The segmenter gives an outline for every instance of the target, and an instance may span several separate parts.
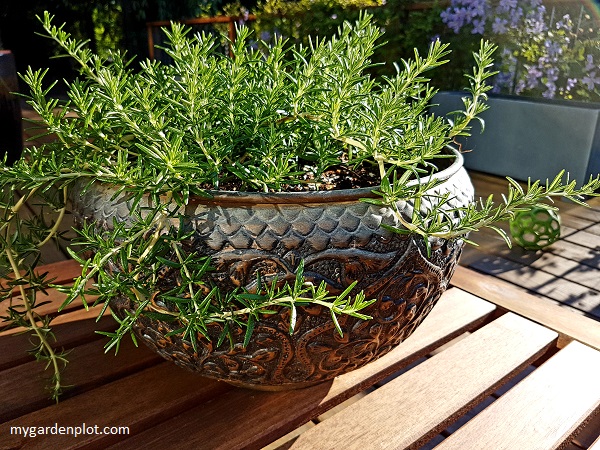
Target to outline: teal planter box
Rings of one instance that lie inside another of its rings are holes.
[[[485,120],[485,129],[483,134],[479,123],[474,123],[470,137],[458,139],[464,152],[465,167],[501,176],[508,176],[525,182],[528,178],[545,180],[554,177],[564,168],[569,174],[571,179],[577,179],[580,185],[592,175],[596,176],[600,171],[600,104],[569,101],[551,101],[508,96],[490,96],[489,101],[490,108],[480,116]],[[437,114],[445,114],[462,108],[461,97],[468,94],[460,92],[440,92],[433,98],[431,110]]]

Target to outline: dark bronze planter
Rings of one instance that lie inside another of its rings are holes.
[[[392,233],[381,227],[382,223],[395,224],[393,217],[383,208],[361,202],[361,198],[374,196],[369,188],[345,191],[270,194],[219,192],[211,199],[197,198],[186,208],[187,225],[195,231],[188,245],[200,254],[210,255],[216,268],[214,279],[224,290],[246,285],[251,290],[258,271],[265,276],[276,275],[282,281],[294,279],[298,264],[304,260],[306,279],[319,284],[324,279],[331,293],[339,293],[357,279],[356,290],[364,290],[367,297],[378,301],[363,311],[374,319],[366,321],[342,315],[339,322],[344,332],[342,337],[336,331],[328,310],[319,306],[299,307],[295,333],[289,334],[289,308],[280,308],[277,314],[264,316],[256,325],[249,346],[243,347],[244,331],[238,328],[234,348],[227,342],[217,346],[221,325],[215,324],[209,327],[213,340],[200,339],[197,352],[177,335],[167,336],[169,332],[180,327],[177,323],[161,322],[143,316],[135,329],[139,338],[165,358],[205,376],[220,379],[234,384],[261,389],[281,389],[302,387],[324,381],[357,368],[385,354],[409,336],[427,315],[445,290],[453,273],[463,245],[461,240],[432,242],[433,253],[428,257],[421,237]],[[129,216],[127,201],[122,199],[109,200],[110,188],[99,186],[73,201],[81,215],[106,226],[115,214],[123,221]],[[458,153],[455,162],[438,175],[446,180],[437,190],[455,195],[454,205],[466,205],[473,200],[473,188]],[[113,302],[112,307],[117,311],[129,308],[128,302]],[[409,214],[412,206],[406,203],[405,209]]]

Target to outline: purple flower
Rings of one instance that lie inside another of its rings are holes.
[[[549,99],[554,98],[556,91],[556,86],[553,82],[550,82],[546,83],[547,90],[542,93],[542,96]]]
[[[519,7],[511,11],[510,16],[510,23],[512,27],[519,27],[521,24],[524,15],[523,10],[521,7]]]
[[[586,61],[585,70],[589,72],[591,70],[595,68],[593,56],[592,54],[587,54],[586,57]]]
[[[573,23],[570,18],[569,14],[567,14],[563,16],[562,20],[557,22],[556,25],[556,29],[559,30],[563,29],[567,31],[571,31],[573,26]]]
[[[547,53],[550,58],[556,58],[560,55],[562,54],[563,50],[560,44],[559,43],[549,39],[547,39],[544,43]]]
[[[473,1],[475,2],[471,2],[471,13],[472,17],[485,17],[486,13],[486,1]]]
[[[447,9],[441,13],[442,21],[451,29],[456,33],[458,33],[464,24],[464,20],[461,20],[459,16],[453,13],[452,9]]]
[[[473,25],[473,29],[471,33],[474,34],[484,34],[485,28],[484,30],[485,24],[485,20],[476,19],[472,21]]]
[[[517,1],[515,0],[500,0],[497,10],[500,12],[507,12],[511,9],[513,9],[517,7]]]
[[[469,12],[466,8],[462,7],[460,8],[455,9],[455,13],[454,17],[457,22],[464,23],[468,23],[468,21],[471,17]]]
[[[442,21],[451,29],[457,34],[463,26],[470,24],[474,24],[473,34],[482,33],[485,26],[486,4],[486,0],[452,0],[450,7],[449,7],[441,13]]]
[[[555,67],[551,67],[546,70],[546,78],[548,79],[548,83],[552,83],[553,84],[558,80],[559,70]]]
[[[497,80],[498,81],[505,85],[509,83],[512,79],[514,75],[514,72],[499,72],[496,78]]]
[[[483,34],[487,32],[496,37],[496,43],[503,51],[497,56],[496,64],[500,71],[493,80],[493,92],[507,92],[517,94],[541,95],[547,98],[558,96],[569,98],[583,97],[587,99],[595,99],[596,94],[600,95],[600,31],[587,24],[588,16],[576,30],[573,20],[569,14],[555,18],[553,9],[552,18],[540,0],[451,0],[450,5],[441,15],[442,20],[446,25],[457,33],[464,30],[473,34]],[[584,86],[593,92],[594,97],[582,94],[577,86]]]
[[[595,87],[596,84],[600,84],[600,77],[597,77],[595,71],[592,71],[587,75],[582,78],[581,82],[586,86],[589,91],[593,91]]]
[[[492,25],[492,29],[493,33],[498,34],[505,34],[507,31],[507,26],[506,28],[507,23],[508,23],[506,19],[503,19],[499,17],[496,17],[493,24]]]
[[[544,33],[547,29],[546,25],[544,21],[534,18],[526,18],[525,21],[525,32],[530,35],[539,35]]]
[[[526,85],[528,89],[532,89],[538,86],[539,81],[543,74],[541,70],[538,67],[534,66],[524,66],[528,69],[526,77]]]

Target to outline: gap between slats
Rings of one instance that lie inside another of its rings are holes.
[[[560,351],[512,389],[441,443],[436,449],[441,450],[461,449],[484,450],[492,448],[500,450],[509,450],[519,448],[535,448],[551,450],[560,448],[578,433],[589,418],[600,411],[600,384],[597,377],[600,372],[600,352],[577,342],[572,342]],[[535,418],[535,427],[530,422],[530,418]]]

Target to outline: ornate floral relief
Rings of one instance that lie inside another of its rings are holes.
[[[316,305],[298,309],[298,317],[294,335],[289,334],[289,308],[280,308],[278,314],[264,317],[255,328],[253,338],[246,349],[242,345],[244,336],[240,328],[235,335],[236,342],[232,349],[227,342],[215,349],[214,345],[221,330],[219,325],[210,326],[211,341],[201,338],[196,352],[191,351],[191,344],[175,336],[165,336],[177,325],[161,323],[146,317],[142,318],[137,331],[142,339],[164,357],[207,376],[249,385],[293,386],[327,380],[359,367],[388,352],[410,335],[432,308],[443,292],[455,267],[462,243],[446,243],[451,250],[443,259],[445,266],[438,267],[425,257],[421,248],[411,236],[403,253],[342,252],[347,256],[352,255],[346,262],[335,252],[326,251],[311,256],[311,262],[320,262],[308,266],[311,278],[327,281],[333,292],[348,285],[358,273],[364,280],[376,273],[376,281],[363,287],[368,297],[380,300],[363,312],[372,316],[373,320],[365,321],[347,316],[339,316],[339,323],[344,332],[341,337],[332,323],[328,310]],[[251,286],[253,269],[260,261],[259,254],[254,250],[236,259],[229,256],[220,261],[223,271],[231,275],[230,282],[238,286],[245,283]],[[272,267],[290,278],[294,276],[294,266],[271,255]],[[339,276],[334,280],[313,270],[323,265],[340,267]]]
[[[215,283],[225,289],[239,288],[254,289],[258,273],[266,281],[276,278],[281,283],[293,280],[300,261],[304,261],[306,279],[315,283],[324,281],[332,294],[340,293],[353,282],[357,281],[356,291],[363,290],[367,298],[379,300],[361,312],[373,317],[367,321],[343,315],[338,316],[343,335],[335,329],[328,310],[317,305],[299,307],[294,334],[289,333],[289,308],[280,307],[277,314],[265,315],[256,324],[250,344],[244,348],[244,330],[234,329],[233,347],[227,342],[216,345],[223,326],[214,323],[207,328],[212,340],[199,336],[196,348],[176,335],[167,335],[180,327],[178,323],[161,322],[146,316],[140,318],[136,331],[142,340],[164,357],[203,375],[250,386],[296,387],[327,380],[361,366],[385,354],[409,336],[427,315],[445,290],[454,271],[463,245],[461,241],[433,241],[431,255],[427,256],[424,244],[419,236],[395,234],[381,228],[380,223],[391,220],[389,215],[371,205],[359,202],[304,205],[294,204],[236,206],[200,205],[193,208],[188,224],[195,233],[186,244],[186,252],[210,256],[216,269],[213,274]],[[169,290],[178,278],[165,266],[163,288]],[[464,195],[456,195],[467,203],[472,199],[472,188],[467,187]],[[118,311],[128,308],[125,303],[113,302],[112,307]],[[463,184],[465,173],[458,180]]]

